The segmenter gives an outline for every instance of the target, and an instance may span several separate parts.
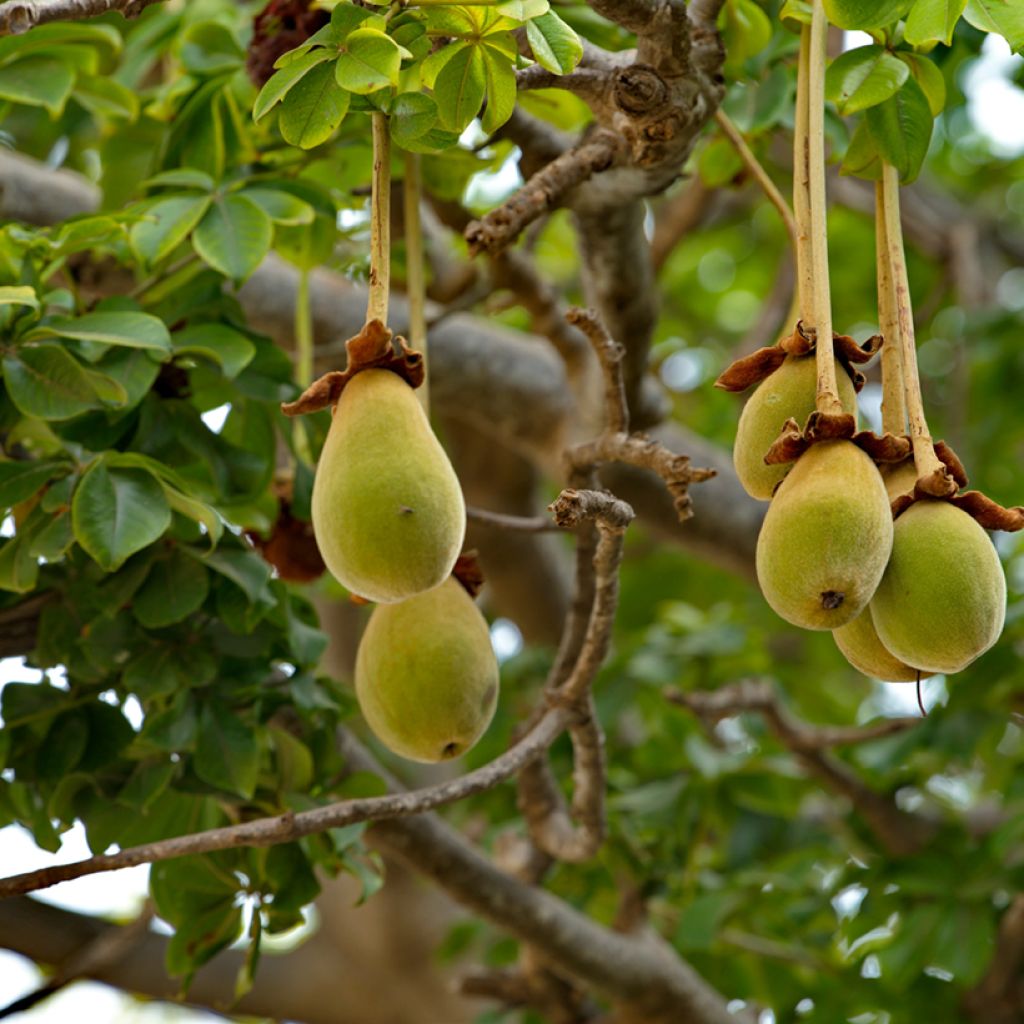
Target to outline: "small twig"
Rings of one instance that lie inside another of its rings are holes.
[[[918,370],[914,328],[900,218],[898,170],[883,160],[881,189],[886,243],[889,256],[888,262],[896,308],[905,398],[918,484],[937,497],[955,493],[958,487],[945,466],[937,457],[925,414]]]
[[[901,810],[890,798],[868,787],[847,765],[826,753],[828,747],[845,743],[862,742],[908,728],[921,719],[902,720],[899,728],[880,723],[874,728],[883,730],[865,735],[862,729],[856,736],[848,730],[830,733],[810,726],[784,711],[771,684],[758,680],[748,680],[713,691],[681,692],[672,688],[666,691],[666,697],[696,714],[706,722],[713,722],[746,711],[760,712],[777,738],[797,756],[805,766],[835,790],[848,798],[869,826],[882,847],[892,856],[910,856],[920,851],[933,837],[936,827],[922,816]]]
[[[902,353],[899,318],[893,278],[890,267],[890,251],[885,214],[884,186],[880,180],[875,186],[876,206],[875,214],[877,279],[879,330],[884,340],[881,356],[881,366],[883,397],[882,402],[882,432],[900,436],[906,432],[906,408],[903,382]]]
[[[147,7],[161,0],[47,0],[43,2],[27,0],[9,0],[5,3],[0,3],[0,36],[21,34],[38,25],[61,20],[80,20],[115,11],[127,18],[137,17]]]
[[[488,526],[500,529],[522,532],[555,532],[560,531],[564,528],[548,516],[525,517],[496,512],[467,505],[466,511],[467,519]]]
[[[236,848],[277,845],[334,828],[363,821],[376,821],[418,814],[490,789],[519,772],[521,768],[546,750],[565,729],[573,716],[563,708],[551,708],[541,717],[532,730],[504,754],[488,764],[459,778],[430,787],[378,797],[348,800],[307,811],[257,819],[236,825],[213,829],[137,846],[71,863],[53,866],[0,879],[0,898],[38,890],[69,880],[146,863],[153,863],[183,856]]]
[[[416,393],[425,411],[429,414],[429,373],[428,340],[425,305],[426,294],[425,273],[425,250],[421,210],[423,193],[421,162],[418,154],[405,152],[404,159],[403,201],[406,266],[406,288],[409,320],[408,339],[412,348],[423,354],[424,380]]]
[[[622,345],[613,340],[595,311],[574,307],[564,316],[567,322],[581,330],[588,338],[601,366],[605,384],[605,405],[607,413],[606,431],[615,433],[627,431],[629,426],[629,412],[626,398],[622,367],[625,351]]]
[[[523,91],[538,89],[559,88],[574,94],[589,103],[598,103],[605,99],[610,80],[610,71],[602,68],[580,66],[568,74],[560,75],[549,71],[537,64],[516,71],[516,82],[518,90]]]
[[[366,322],[377,320],[386,325],[387,321],[390,284],[390,203],[391,191],[390,158],[390,137],[387,115],[375,111],[371,116],[373,159],[370,226],[371,224],[369,291]]]
[[[779,213],[790,239],[795,255],[797,244],[797,226],[792,209],[761,163],[757,158],[736,126],[724,111],[720,107],[715,114],[715,118],[726,137],[737,151],[747,169],[752,175],[766,196]]]
[[[614,161],[622,144],[620,136],[608,130],[598,129],[584,141],[547,163],[504,203],[467,227],[465,234],[472,255],[484,251],[494,253],[511,244],[526,226],[547,212],[557,207],[571,190],[597,173],[608,169]]]

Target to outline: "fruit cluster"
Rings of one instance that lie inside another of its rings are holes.
[[[452,574],[464,543],[466,517],[460,483],[411,385],[423,378],[416,353],[405,350],[404,359],[392,357],[390,332],[374,321],[349,346],[349,371],[321,378],[289,412],[305,412],[331,404],[332,422],[317,465],[312,496],[312,521],[317,544],[329,572],[354,595],[376,603],[358,649],[355,677],[357,698],[369,727],[390,750],[413,761],[436,762],[460,756],[476,742],[491,722],[497,703],[499,673],[487,623],[463,583]]]
[[[791,355],[757,387],[741,413],[733,459],[741,482],[751,496],[771,502],[758,540],[756,566],[761,589],[772,608],[787,621],[810,630],[831,630],[845,658],[863,673],[888,681],[913,681],[937,672],[955,674],[992,646],[1000,634],[1005,617],[1006,585],[1001,563],[985,530],[969,513],[944,499],[914,493],[917,476],[913,459],[879,467],[853,439],[826,440],[811,444],[792,466],[766,463],[764,457],[790,417],[802,423],[814,412],[816,396],[815,358]],[[836,363],[843,410],[856,415],[856,394],[848,373]],[[893,521],[892,502],[899,514]]]

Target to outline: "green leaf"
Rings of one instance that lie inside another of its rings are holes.
[[[81,317],[55,320],[33,331],[28,337],[58,337],[117,346],[150,350],[169,354],[171,350],[170,336],[163,321],[151,315],[138,312],[101,311],[85,314]]]
[[[907,184],[916,178],[929,146],[933,125],[932,113],[925,94],[913,78],[909,78],[898,92],[884,103],[868,108],[865,114],[869,128],[880,153],[898,170],[901,182]]]
[[[835,103],[840,113],[851,114],[882,102],[894,94],[911,74],[908,65],[880,46],[870,45],[849,50],[838,57],[828,68],[825,81],[825,94],[827,99]]]
[[[97,460],[89,467],[76,488],[72,504],[73,527],[76,539],[91,557],[107,572],[115,570],[131,555],[158,539],[170,525],[171,513],[160,484],[147,471],[125,468],[108,468],[102,460]]]
[[[195,189],[205,192],[212,192],[215,187],[215,180],[208,174],[195,168],[181,167],[161,172],[147,179],[141,187],[146,189],[156,187],[167,187]]]
[[[208,323],[189,327],[175,333],[171,339],[175,353],[198,355],[211,360],[220,366],[227,378],[234,378],[251,362],[256,352],[255,345],[240,331],[220,323]]]
[[[48,523],[42,527],[28,546],[28,552],[31,557],[44,559],[50,562],[55,562],[65,555],[75,541],[69,512],[65,509],[52,517]]]
[[[175,550],[167,557],[154,562],[144,584],[136,594],[132,604],[132,610],[137,620],[145,627],[151,629],[163,628],[180,621],[197,610],[205,601],[209,588],[208,572],[196,559],[189,557],[179,550]]]
[[[39,310],[40,306],[39,300],[33,288],[29,286],[1,286],[0,291],[0,306],[9,305],[24,306]]]
[[[280,69],[266,82],[257,97],[253,111],[253,119],[258,122],[264,118],[277,103],[283,100],[294,86],[313,68],[320,64],[333,59],[336,55],[328,49],[319,48],[304,54]]]
[[[18,103],[46,107],[54,117],[61,113],[71,93],[75,79],[74,69],[63,61],[41,56],[32,56],[0,68],[0,97]]]
[[[974,27],[984,31],[1000,34],[1007,40],[1013,53],[1024,51],[1024,5],[1018,0],[968,0],[964,14],[967,21]]]
[[[516,102],[517,92],[515,73],[512,65],[505,54],[493,48],[485,42],[481,48],[484,64],[487,103],[481,118],[481,125],[486,134],[492,134],[511,117]]]
[[[907,42],[915,46],[926,45],[940,40],[950,46],[955,27],[966,5],[967,0],[916,0],[906,21],[904,36]]]
[[[841,174],[855,176],[870,180],[880,180],[882,172],[881,155],[866,119],[861,119],[857,125],[846,152],[840,170]]]
[[[393,103],[390,114],[390,131],[395,142],[402,147],[421,138],[435,126],[438,116],[437,106],[432,97],[420,92],[400,93]]]
[[[101,406],[94,384],[85,368],[62,347],[53,343],[19,347],[4,357],[2,365],[7,389],[11,399],[21,413],[47,420],[64,420]]]
[[[517,21],[524,22],[543,15],[549,11],[550,7],[549,0],[506,0],[496,6],[495,11],[499,14]]]
[[[205,528],[210,541],[211,550],[216,546],[223,533],[223,522],[221,518],[213,507],[188,495],[165,481],[161,481],[168,504],[173,511],[200,524]]]
[[[271,576],[271,570],[261,557],[253,552],[225,548],[203,557],[202,562],[210,568],[229,579],[242,590],[251,603],[268,602],[274,600],[268,586]]]
[[[723,39],[729,64],[739,70],[744,61],[763,52],[770,42],[772,34],[772,23],[768,16],[754,0],[729,0],[723,10],[724,24],[722,30]]]
[[[0,591],[19,593],[27,593],[36,588],[39,571],[39,561],[31,554],[30,547],[43,520],[35,518],[30,528],[22,528],[17,535],[6,542],[0,550]]]
[[[74,88],[73,99],[95,115],[116,119],[134,120],[139,114],[139,102],[136,94],[112,78],[79,76]]]
[[[810,25],[812,16],[811,3],[807,0],[785,0],[779,12],[779,19],[787,30],[799,33],[802,25]]]
[[[180,54],[183,65],[188,72],[199,75],[212,75],[231,72],[241,65],[245,55],[232,32],[224,25],[215,21],[200,21],[189,26],[181,38]]]
[[[285,97],[279,120],[279,128],[284,139],[292,145],[305,149],[313,148],[329,139],[342,121],[348,110],[350,99],[349,94],[338,85],[335,76],[335,64],[322,64],[305,75],[302,79]]]
[[[66,475],[71,468],[68,463],[56,460],[32,461],[8,461],[0,462],[0,508],[8,509],[32,496],[44,485],[57,477]]]
[[[478,114],[484,98],[487,84],[487,73],[484,57],[479,46],[469,45],[460,50],[444,66],[435,79],[433,89],[441,120],[445,127],[458,132],[462,132]]]
[[[157,263],[174,251],[196,226],[208,211],[212,201],[209,196],[173,196],[159,200],[145,210],[143,218],[132,226],[130,236],[132,245],[141,260],[150,265]]]
[[[841,28],[851,30],[867,30],[896,22],[909,8],[912,0],[824,0],[824,8],[829,22]]]
[[[227,277],[240,281],[246,279],[262,261],[269,250],[273,236],[272,222],[265,212],[251,200],[240,194],[234,194],[215,199],[210,209],[193,233],[193,245],[196,251],[207,264]]]
[[[930,58],[924,55],[900,51],[896,55],[909,66],[910,72],[926,96],[933,116],[937,116],[944,110],[946,101],[946,85],[942,72]]]
[[[204,705],[200,713],[196,749],[193,766],[198,776],[212,785],[250,799],[255,792],[259,765],[259,749],[253,729],[242,720],[237,713],[220,703],[212,702]]]
[[[290,226],[305,225],[313,222],[315,215],[314,208],[299,197],[280,189],[255,187],[245,189],[241,194],[253,201],[276,223]]]
[[[582,56],[582,44],[576,32],[555,13],[550,11],[532,20],[527,24],[527,35],[535,60],[548,70],[556,74],[567,74],[576,67]]]
[[[341,88],[357,94],[365,95],[386,87],[397,85],[401,62],[401,54],[397,43],[385,33],[371,28],[360,28],[350,33],[345,41],[343,51],[336,64],[336,81]]]

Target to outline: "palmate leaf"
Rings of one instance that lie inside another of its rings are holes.
[[[226,276],[242,282],[254,271],[269,251],[273,236],[272,221],[257,204],[243,195],[236,193],[215,199],[193,234],[193,245],[197,253],[207,264]]]
[[[837,58],[828,69],[825,82],[826,98],[834,102],[841,114],[851,114],[884,101],[894,94],[909,76],[910,70],[907,64],[881,46],[871,45],[849,50]]]
[[[918,46],[940,41],[950,46],[955,27],[966,6],[966,0],[916,0],[907,18],[905,28],[905,38],[908,43]]]
[[[370,28],[362,28],[351,32],[345,40],[343,51],[336,64],[336,79],[339,86],[349,92],[365,95],[386,87],[397,85],[402,56],[398,44],[384,32]]]
[[[279,120],[280,131],[287,142],[304,149],[309,149],[321,144],[331,137],[342,121],[349,108],[350,96],[335,80],[335,64],[323,63],[307,73],[296,86],[289,91],[283,103]]]
[[[487,86],[487,72],[482,47],[475,45],[466,45],[447,62],[438,74],[433,86],[434,96],[442,124],[453,131],[462,132],[478,114],[484,98]]]
[[[533,55],[539,64],[555,74],[567,74],[575,68],[582,56],[582,44],[576,32],[555,13],[551,11],[531,20],[527,25],[527,35]]]
[[[56,344],[23,345],[9,352],[3,359],[2,365],[5,384],[11,400],[22,414],[46,420],[64,420],[93,409],[101,408],[103,403],[96,390],[96,378],[63,347]]]
[[[71,94],[75,79],[75,71],[71,66],[54,57],[31,56],[0,67],[0,98],[27,105],[44,107],[55,117],[61,112]]]

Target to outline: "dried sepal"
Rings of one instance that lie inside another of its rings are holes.
[[[267,562],[276,570],[278,578],[289,582],[304,583],[312,582],[322,576],[326,569],[316,541],[311,522],[297,518],[292,513],[293,491],[293,478],[291,474],[279,474],[274,481],[274,491],[278,501],[278,515],[268,536],[264,537],[258,530],[245,530],[245,536]]]
[[[949,469],[945,465],[941,465],[931,472],[919,477],[915,485],[914,493],[917,498],[949,498],[956,494],[959,488]]]
[[[804,327],[801,320],[793,332],[779,340],[775,345],[761,348],[752,353],[733,362],[716,380],[715,387],[732,392],[741,392],[759,383],[776,370],[784,361],[787,356],[805,356],[814,351],[815,344],[813,336]],[[852,381],[857,392],[861,391],[866,379],[853,365],[868,362],[881,348],[884,339],[879,335],[873,336],[861,345],[852,337],[833,333],[834,354]]]
[[[472,598],[476,597],[482,589],[485,579],[483,572],[478,560],[478,553],[474,548],[463,552],[457,559],[451,575],[459,582]]]
[[[423,354],[411,349],[404,337],[398,336],[399,352],[395,352],[390,329],[379,320],[374,319],[366,323],[359,333],[346,342],[347,364],[345,371],[330,371],[311,384],[295,402],[281,404],[282,412],[288,416],[297,416],[316,412],[336,404],[349,380],[363,370],[372,368],[389,370],[399,375],[413,388],[419,387],[424,379]]]
[[[902,435],[894,435],[890,433],[879,435],[872,431],[858,431],[850,440],[863,450],[877,463],[894,464],[902,462],[910,455],[912,450],[909,437]]]
[[[968,480],[966,471],[960,459],[949,445],[944,441],[939,441],[934,443],[934,451],[939,460],[945,465],[954,481],[961,487],[967,486]]]
[[[1018,506],[1008,508],[1000,505],[978,490],[970,490],[954,496],[949,499],[951,503],[969,514],[986,530],[997,530],[1009,532],[1016,532],[1024,529],[1024,507]]]
[[[795,461],[810,445],[799,425],[794,418],[790,418],[785,421],[779,436],[771,445],[764,457],[764,462],[768,465],[784,464]]]

